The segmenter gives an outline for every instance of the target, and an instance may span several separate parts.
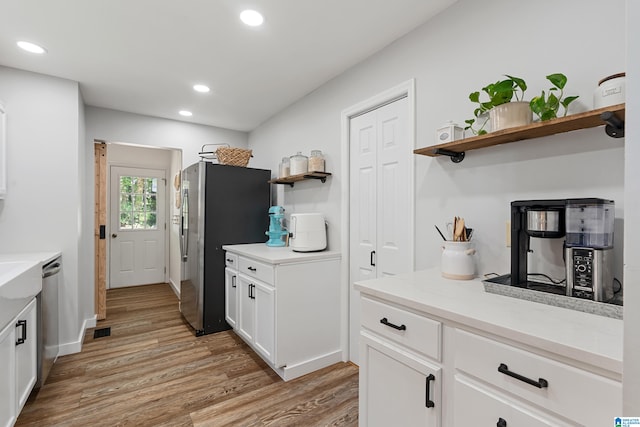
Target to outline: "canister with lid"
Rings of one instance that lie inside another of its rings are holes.
[[[325,160],[321,150],[312,150],[309,160],[308,167],[308,172],[325,172]]]
[[[283,157],[281,162],[279,166],[279,178],[285,178],[289,176],[290,174],[290,161],[289,157]]]
[[[300,151],[295,155],[290,157],[290,174],[295,175],[304,174],[308,172],[308,160],[307,156],[304,156]]]
[[[594,92],[594,108],[596,109],[619,104],[625,103],[626,90],[626,85],[625,81],[626,73],[619,73],[604,78],[599,81],[599,85]]]

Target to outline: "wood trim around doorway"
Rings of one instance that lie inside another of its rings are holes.
[[[107,263],[106,242],[107,197],[107,145],[103,142],[96,142],[94,145],[94,162],[95,184],[94,196],[95,202],[95,218],[94,222],[95,226],[94,240],[95,244],[95,282],[94,286],[95,302],[95,309],[97,321],[106,319],[106,267]]]

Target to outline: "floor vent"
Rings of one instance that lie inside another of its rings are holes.
[[[104,337],[110,336],[111,332],[111,328],[109,327],[105,327],[107,328],[95,329],[94,332],[94,339]]]

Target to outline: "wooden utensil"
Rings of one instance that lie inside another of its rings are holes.
[[[463,241],[464,228],[464,219],[462,218],[456,217],[454,233],[454,241]]]

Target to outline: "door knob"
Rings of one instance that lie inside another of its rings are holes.
[[[117,236],[116,232],[115,234],[114,232],[111,236],[112,238],[116,238]]]

